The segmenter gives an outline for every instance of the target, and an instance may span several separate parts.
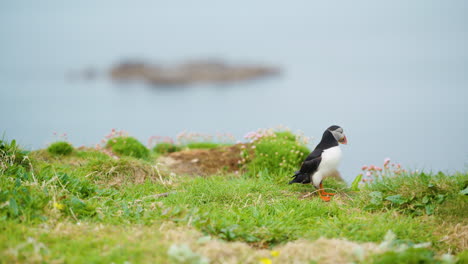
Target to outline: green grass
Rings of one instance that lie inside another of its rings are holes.
[[[408,246],[408,250],[393,250],[364,257],[360,263],[382,263],[394,259],[410,263],[436,263],[442,254],[450,251],[466,259],[466,246],[463,235],[468,224],[467,208],[468,196],[463,193],[468,184],[468,174],[457,173],[453,175],[417,173],[383,178],[363,187],[358,191],[352,190],[343,183],[329,178],[323,185],[339,193],[328,203],[322,202],[315,194],[309,195],[313,188],[309,185],[287,185],[291,171],[264,168],[252,174],[199,177],[165,176],[158,173],[149,161],[130,157],[115,159],[94,150],[76,151],[67,156],[54,156],[45,151],[30,152],[28,159],[17,160],[11,156],[22,151],[15,145],[14,151],[3,152],[0,174],[0,262],[9,263],[15,262],[120,263],[127,261],[134,263],[177,263],[177,257],[168,253],[170,246],[188,244],[189,256],[200,254],[214,260],[220,257],[213,252],[223,252],[240,262],[258,263],[259,257],[266,256],[257,248],[280,249],[298,240],[313,242],[321,237],[379,245],[390,229],[396,236],[395,244]],[[410,245],[431,242],[430,248],[414,249]],[[283,255],[300,256],[285,249]],[[211,243],[196,242],[209,236]],[[233,254],[226,253],[231,247],[238,247]],[[224,250],[207,250],[216,245]],[[293,142],[286,136],[283,142]],[[243,244],[230,244],[232,240]],[[276,146],[267,147],[276,150]]]
[[[191,142],[184,145],[185,148],[192,149],[211,149],[220,147],[224,146],[228,146],[229,144],[220,143],[212,142]]]
[[[28,226],[10,221],[2,221],[0,225],[0,244],[1,248],[0,263],[123,263],[127,262],[134,263],[166,263],[168,259],[167,252],[168,246],[164,242],[164,233],[157,228],[160,226],[105,226],[89,223],[80,224],[64,221],[60,224],[52,227],[44,226]]]
[[[357,241],[365,242],[369,241],[374,242],[380,241],[388,230],[393,230],[399,238],[416,242],[432,241],[436,240],[431,231],[431,223],[421,223],[420,219],[399,215],[395,215],[394,211],[383,210],[376,214],[361,209],[358,205],[366,201],[367,193],[348,198],[344,193],[335,199],[345,203],[324,203],[318,199],[301,200],[297,198],[311,190],[311,186],[290,186],[260,179],[242,177],[229,179],[218,177],[213,177],[208,179],[197,178],[183,184],[183,188],[173,195],[168,196],[164,201],[164,209],[168,218],[174,221],[189,222],[204,232],[215,235],[227,240],[237,240],[264,244],[270,246],[300,238],[316,239],[321,236],[330,237],[341,237]]]

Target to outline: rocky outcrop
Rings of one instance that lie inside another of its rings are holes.
[[[280,74],[279,68],[259,65],[232,65],[216,61],[192,61],[177,65],[165,66],[154,64],[149,64],[142,62],[124,62],[116,65],[110,70],[110,75],[113,80],[120,81],[143,81],[153,85],[186,85],[196,83],[226,83],[251,80]]]

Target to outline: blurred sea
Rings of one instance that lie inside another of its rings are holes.
[[[314,138],[313,144],[317,144],[325,128],[333,124],[342,125],[350,143],[343,148],[344,158],[340,169],[348,181],[358,174],[362,165],[381,164],[386,156],[410,169],[451,172],[468,170],[468,105],[468,2],[464,1],[310,1],[159,1],[11,1],[0,2],[0,131],[8,139],[16,139],[24,146],[31,149],[42,148],[54,140],[53,132],[66,133],[74,145],[95,145],[113,128],[124,129],[144,142],[152,135],[173,136],[184,130],[206,133],[231,132],[240,139],[249,131],[283,124]],[[225,85],[198,85],[181,88],[155,88],[142,83],[116,84],[104,75],[111,66],[125,59],[141,59],[151,62],[173,63],[206,58],[222,59],[234,63],[261,63],[282,67],[283,74],[276,78]],[[70,73],[93,68],[100,73],[96,80],[87,81],[67,78]]]

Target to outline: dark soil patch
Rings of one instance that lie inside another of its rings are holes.
[[[240,154],[242,147],[246,144],[237,144],[232,146],[227,146],[211,149],[200,149],[184,150],[179,152],[175,152],[162,157],[157,161],[167,166],[169,170],[177,174],[198,175],[204,176],[223,173],[234,173],[241,170],[240,159]]]

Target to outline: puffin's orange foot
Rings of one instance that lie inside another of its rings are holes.
[[[320,194],[320,197],[323,201],[328,202],[332,199],[328,196],[321,196]]]
[[[329,193],[325,192],[324,187],[323,189],[323,185],[321,182],[319,185],[319,192],[321,196],[325,195],[329,195],[332,196],[336,194],[334,193]]]

